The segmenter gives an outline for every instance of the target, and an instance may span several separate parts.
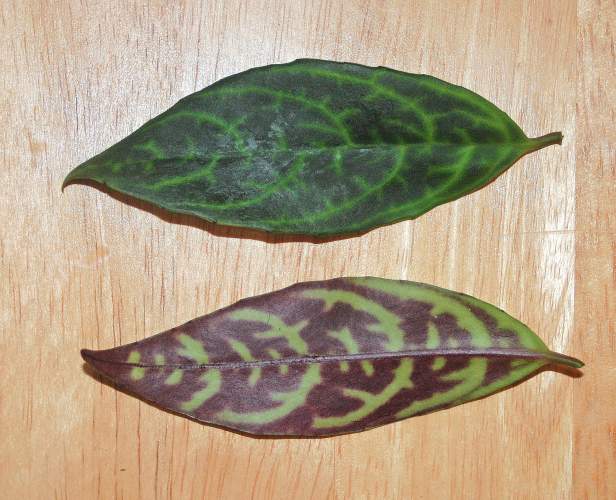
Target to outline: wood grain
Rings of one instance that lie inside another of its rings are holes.
[[[1,391],[0,494],[3,498],[74,498],[341,499],[398,498],[575,499],[616,497],[616,212],[614,57],[615,2],[598,0],[500,1],[258,0],[125,2],[117,0],[4,0],[0,4],[0,105],[4,126],[0,133],[0,259]],[[252,67],[300,57],[319,57],[428,73],[473,89],[505,109],[531,136],[562,129],[565,136],[562,148],[550,148],[527,157],[486,188],[417,219],[376,230],[364,236],[319,244],[225,229],[123,203],[95,189],[75,186],[59,191],[63,176],[74,166],[113,143],[184,96],[224,76]],[[318,440],[251,439],[168,414],[117,391],[83,371],[79,348],[105,348],[137,340],[248,296],[278,289],[297,281],[331,278],[344,275],[368,275],[424,281],[475,295],[526,321],[553,349],[585,359],[584,377],[576,379],[550,371],[496,396],[443,412],[350,436]]]

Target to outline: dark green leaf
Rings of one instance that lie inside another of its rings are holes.
[[[85,360],[117,385],[161,407],[210,423],[254,434],[298,436],[323,436],[360,431],[409,417],[443,409],[487,396],[524,380],[550,363],[580,368],[581,361],[550,351],[526,326],[495,307],[470,296],[419,283],[372,278],[343,278],[326,281],[303,283],[272,293],[248,299],[140,342],[104,351],[81,351]]]
[[[560,132],[530,140],[504,112],[473,92],[429,76],[409,74],[389,69],[315,60],[299,60],[291,63],[257,68],[232,76],[185,98],[117,144],[73,170],[64,182],[92,181],[174,212],[191,214],[218,223],[282,233],[325,235],[359,232],[404,219],[415,218],[438,205],[458,198],[489,183],[525,154],[561,141]]]

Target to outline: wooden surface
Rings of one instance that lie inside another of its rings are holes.
[[[3,0],[0,4],[0,262],[1,388],[0,498],[35,498],[384,499],[555,499],[616,498],[616,280],[615,2],[609,0],[497,1],[262,0],[188,1],[100,1]],[[319,57],[428,73],[475,90],[507,111],[532,136],[562,129],[564,144],[528,156],[486,188],[413,221],[396,224],[359,237],[317,244],[227,230],[125,204],[90,187],[59,188],[69,169],[113,143],[184,96],[224,76],[255,66],[300,57]],[[549,371],[511,390],[461,407],[354,435],[318,440],[252,439],[195,423],[159,410],[104,385],[84,371],[78,349],[110,347],[140,339],[248,296],[278,289],[298,281],[365,274],[424,281],[471,294],[498,305],[527,323],[555,350],[582,358],[587,364],[580,379]]]

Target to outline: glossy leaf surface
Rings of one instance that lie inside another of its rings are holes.
[[[559,364],[579,368],[581,361],[549,351],[543,342],[524,325],[497,308],[472,297],[423,284],[374,278],[342,278],[326,281],[301,283],[282,290],[245,300],[171,330],[130,345],[102,351],[81,351],[86,361],[120,387],[163,408],[209,423],[253,434],[296,436],[323,436],[360,431],[394,421],[450,407],[487,396],[531,376],[547,364]]]
[[[473,92],[429,76],[403,73],[389,69],[315,60],[299,60],[291,63],[257,68],[232,76],[185,98],[117,144],[76,168],[64,182],[94,181],[122,193],[178,213],[189,213],[212,222],[282,233],[325,235],[359,232],[404,219],[415,218],[438,205],[454,200],[489,183],[524,154],[562,141],[560,132],[530,140],[504,112]]]

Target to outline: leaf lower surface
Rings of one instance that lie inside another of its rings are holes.
[[[118,386],[158,406],[203,422],[255,435],[284,436],[326,436],[355,432],[479,399],[516,384],[550,364],[579,368],[581,361],[550,351],[529,328],[496,307],[469,296],[419,283],[372,278],[341,278],[325,281],[301,283],[279,291],[244,300],[137,343],[100,351],[82,350],[85,361]]]

